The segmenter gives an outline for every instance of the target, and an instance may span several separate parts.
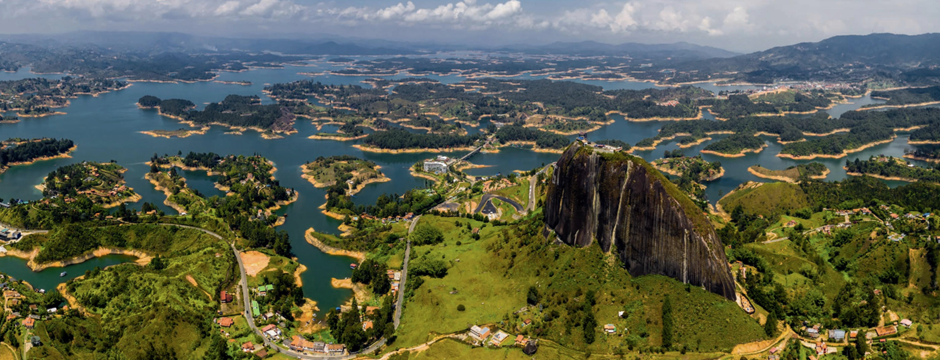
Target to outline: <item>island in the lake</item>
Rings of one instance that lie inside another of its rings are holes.
[[[812,163],[802,164],[791,166],[783,170],[773,170],[765,168],[758,164],[748,168],[748,172],[758,177],[774,180],[796,183],[805,177],[811,179],[821,180],[826,178],[830,171],[823,163],[813,162]]]

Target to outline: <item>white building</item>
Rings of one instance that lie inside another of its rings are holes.
[[[423,169],[425,172],[442,173],[447,173],[447,164],[443,162],[437,161],[425,161],[423,164]]]

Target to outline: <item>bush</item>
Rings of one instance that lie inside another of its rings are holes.
[[[412,242],[416,245],[427,245],[436,244],[442,242],[444,239],[443,235],[440,230],[432,226],[424,224],[426,225],[419,225],[412,235]]]
[[[457,307],[457,310],[462,312],[466,310],[465,306],[463,304],[459,304]]]

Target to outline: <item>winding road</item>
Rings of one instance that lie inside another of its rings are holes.
[[[529,193],[529,199],[526,210],[528,212],[532,212],[535,208],[536,203],[535,196],[535,190],[538,179],[538,176],[542,174],[547,170],[554,167],[556,163],[553,162],[545,166],[541,169],[535,174],[531,176],[529,180],[530,184]]]
[[[491,194],[484,194],[476,208],[473,212],[475,214],[480,212],[487,202],[494,198],[501,200],[508,203],[515,208],[518,213],[524,213],[525,211],[522,205],[517,202],[513,200],[499,195]]]

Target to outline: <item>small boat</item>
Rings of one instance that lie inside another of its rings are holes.
[[[67,274],[68,273],[64,271],[60,273],[60,277],[65,277]]]
[[[356,269],[357,265],[358,264],[353,263],[351,265],[350,263],[350,268],[352,269]]]

